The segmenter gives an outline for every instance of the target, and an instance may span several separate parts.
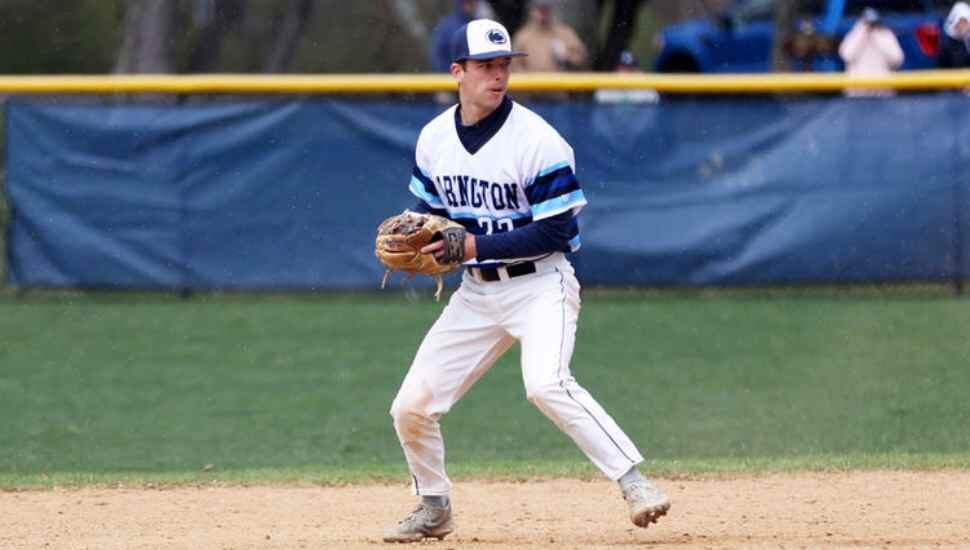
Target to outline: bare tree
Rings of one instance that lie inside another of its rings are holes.
[[[775,5],[775,30],[772,48],[772,67],[774,72],[782,72],[791,71],[793,66],[791,57],[789,53],[789,46],[792,42],[796,17],[797,17],[798,4],[797,0],[776,0]]]
[[[730,0],[652,0],[651,7],[653,14],[662,26],[670,23],[687,19],[714,15],[722,11],[726,4],[730,4]]]
[[[562,19],[571,25],[584,43],[592,47],[595,43],[600,30],[601,10],[602,1],[592,2],[588,0],[562,0],[560,7],[560,12]]]
[[[508,31],[514,35],[517,30],[524,24],[526,18],[528,2],[524,2],[521,0],[491,0],[490,4],[498,20],[506,27]]]
[[[593,62],[593,70],[609,71],[614,68],[622,51],[628,47],[630,40],[633,35],[638,14],[644,0],[612,0],[612,13],[610,23],[604,43],[596,51]],[[604,0],[598,0],[601,12]]]
[[[263,68],[266,73],[280,73],[288,71],[292,63],[297,48],[305,33],[308,24],[313,14],[315,4],[314,0],[289,0],[284,13],[274,25],[273,41]]]
[[[174,69],[174,42],[172,31],[175,25],[177,2],[170,0],[127,0],[125,4],[126,13],[125,20],[124,40],[117,57],[114,69],[115,73],[171,73]]]
[[[246,0],[196,0],[195,10],[193,17],[197,29],[197,33],[192,47],[186,71],[190,73],[199,73],[212,72],[218,69],[220,52],[226,34],[237,24],[241,21],[246,9]]]
[[[413,0],[390,0],[393,15],[397,18],[401,25],[413,39],[420,41],[427,40],[430,35],[430,31],[421,16]]]

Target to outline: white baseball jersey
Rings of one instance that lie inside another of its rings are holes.
[[[575,161],[572,149],[553,127],[532,111],[512,101],[512,108],[502,126],[474,154],[468,151],[459,137],[456,127],[456,107],[449,108],[423,127],[417,142],[415,165],[410,183],[410,191],[433,208],[446,210],[450,218],[462,224],[471,234],[482,235],[504,232],[571,210],[573,214],[569,245],[571,252],[580,249],[580,239],[575,217],[587,202],[575,176]],[[485,267],[537,258],[484,258],[467,263]]]

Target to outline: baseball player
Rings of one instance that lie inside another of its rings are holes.
[[[576,217],[587,202],[576,178],[573,150],[555,130],[535,113],[510,99],[506,93],[512,56],[524,55],[512,50],[508,31],[496,21],[481,19],[464,24],[453,36],[450,72],[458,84],[459,104],[439,115],[423,128],[417,142],[410,190],[420,199],[416,210],[448,217],[466,228],[459,241],[465,266],[462,282],[422,342],[389,411],[411,473],[413,493],[422,497],[416,509],[383,537],[388,542],[416,542],[428,537],[441,539],[454,530],[449,496],[452,484],[445,472],[443,440],[438,421],[517,339],[521,344],[521,367],[527,398],[578,446],[605,475],[619,483],[634,524],[645,528],[667,512],[670,500],[638,471],[641,453],[611,417],[571,375],[570,364],[580,304],[580,286],[564,253],[580,249],[580,238]],[[445,257],[453,254],[452,246],[438,240],[421,251]]]

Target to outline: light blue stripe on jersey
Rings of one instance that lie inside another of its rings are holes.
[[[414,176],[412,176],[409,187],[411,192],[420,199],[424,201],[430,206],[434,208],[444,208],[444,205],[439,197],[433,195],[427,192],[423,183]]]
[[[585,205],[587,201],[581,189],[578,189],[567,194],[561,195],[531,206],[532,215],[534,220],[537,220],[557,214],[573,208]]]
[[[540,171],[536,178],[539,178],[557,170],[570,166],[567,161],[562,161]]]
[[[579,235],[577,234],[575,237],[568,241],[569,247],[570,245],[571,252],[575,252],[580,249],[581,245],[581,240]]]
[[[449,217],[453,219],[476,219],[485,218],[493,220],[504,219],[518,219],[530,217],[532,213],[524,213],[516,212],[504,213],[500,215],[496,215],[485,213],[477,213],[473,211],[455,209],[451,209],[449,212]]]

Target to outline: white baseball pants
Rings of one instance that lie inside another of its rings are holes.
[[[390,411],[412,475],[412,491],[418,495],[449,495],[452,485],[445,471],[443,441],[438,421],[517,339],[521,342],[521,366],[527,399],[574,441],[593,463],[610,479],[616,480],[643,459],[633,443],[610,416],[572,376],[569,369],[580,306],[579,285],[571,265],[562,253],[536,262],[537,273],[510,278],[502,271],[500,281],[483,282],[466,272],[460,286],[424,339],[393,403]]]

